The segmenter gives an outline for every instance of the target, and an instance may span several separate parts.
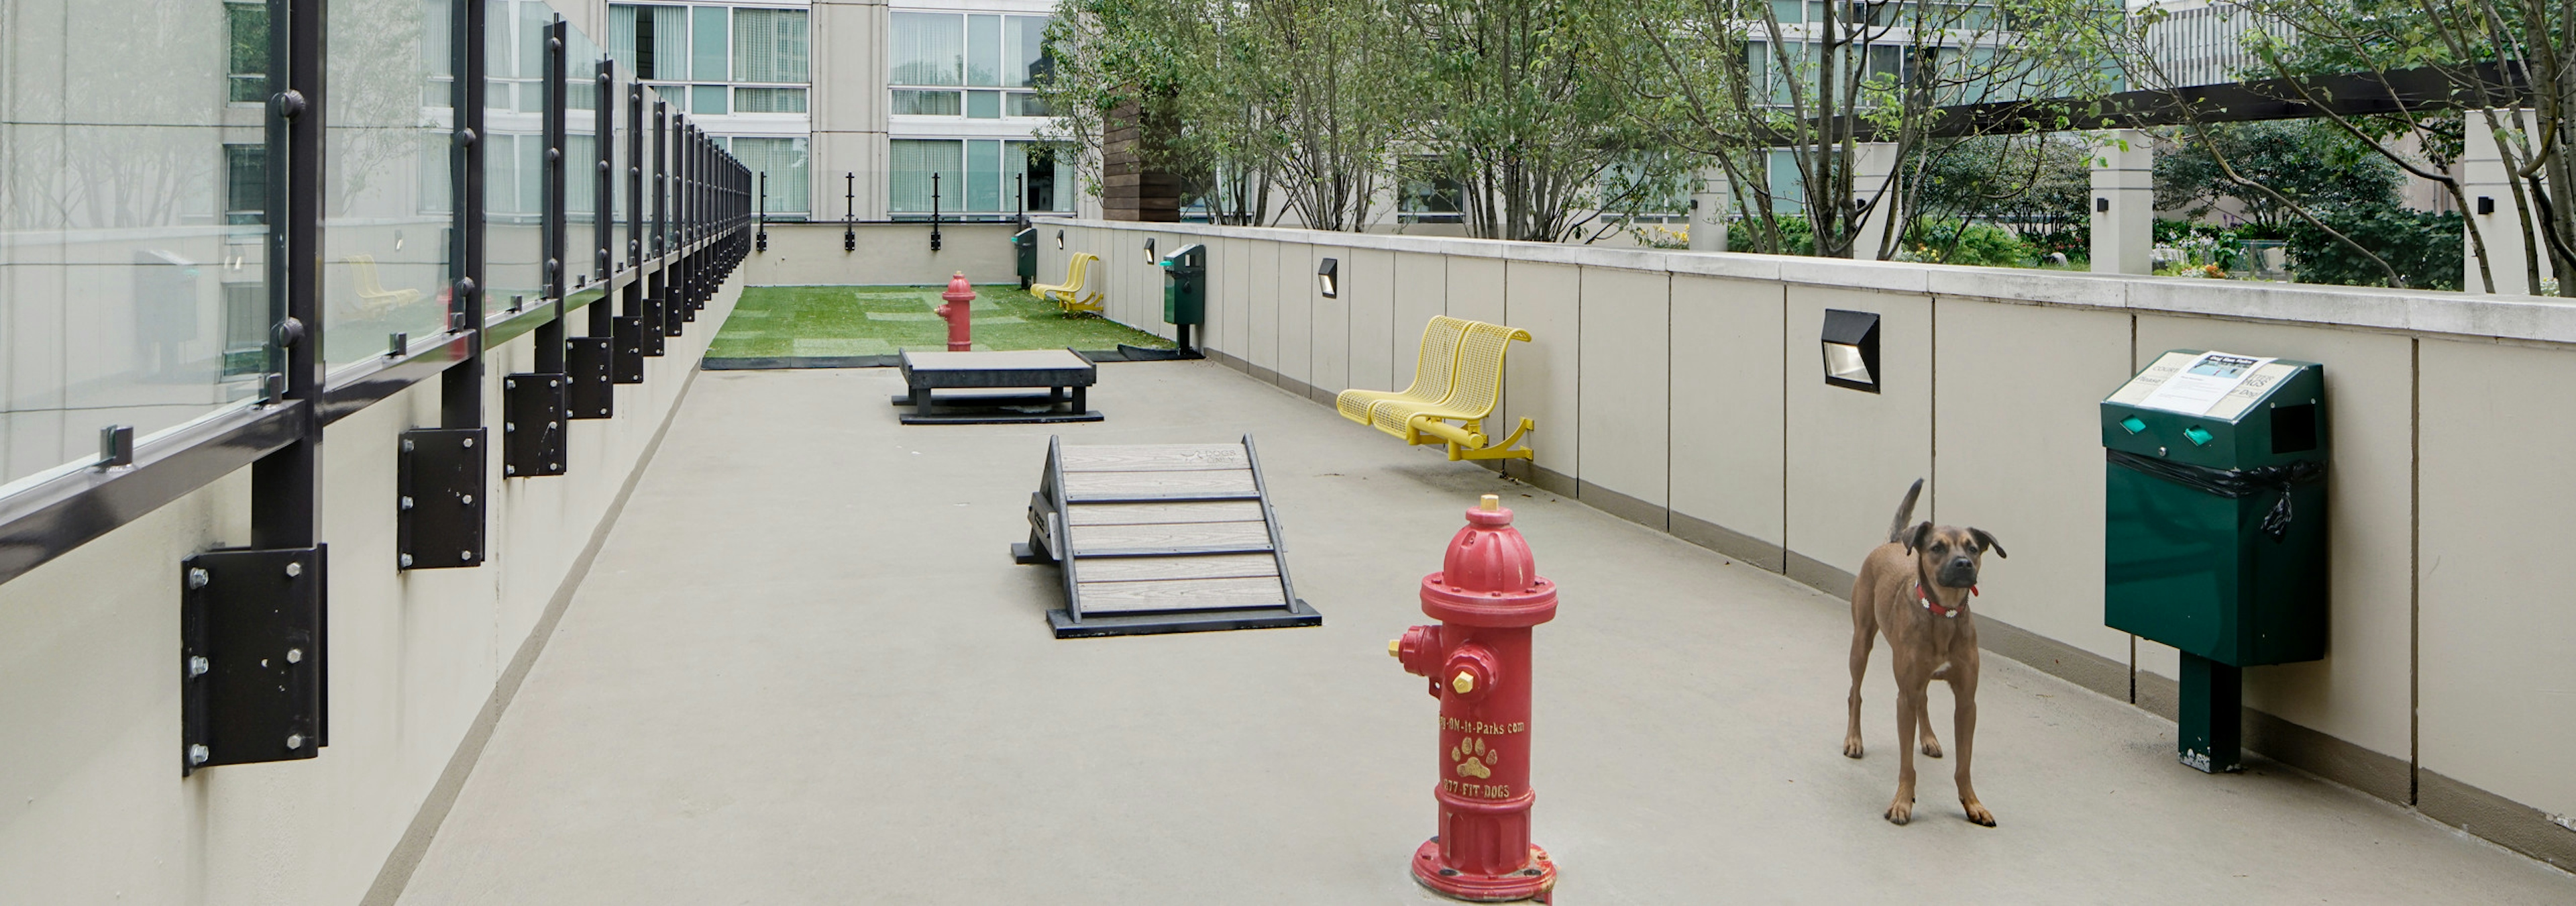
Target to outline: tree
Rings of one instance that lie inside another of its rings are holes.
[[[2576,208],[2552,200],[2548,186],[2576,186],[2576,160],[2564,152],[2576,136],[2576,48],[2569,47],[2576,8],[2530,0],[2240,0],[2253,21],[2245,42],[2261,62],[2249,76],[2269,77],[2277,94],[2320,107],[2324,121],[2371,146],[2395,166],[2441,186],[2462,211],[2468,202],[2451,166],[2462,148],[2464,123],[2493,137],[2514,180],[2509,196],[2522,221],[2540,223],[2540,234],[2523,236],[2529,286],[2540,287],[2539,263],[2547,259],[2561,274],[2576,266]],[[2371,115],[2342,115],[2326,104],[2334,93],[2320,77],[2358,76],[2372,97],[2386,96],[2390,111]],[[2495,289],[2487,242],[2472,219],[2461,224],[2483,287]],[[2433,98],[2410,98],[2385,86],[2427,73],[2443,88]],[[2531,110],[2530,126],[2497,111],[2515,108]],[[2562,281],[2561,292],[2576,296],[2576,281]],[[2367,256],[2366,242],[2353,248]]]
[[[2368,208],[2395,207],[2401,182],[2399,170],[2371,148],[2374,143],[2354,140],[2338,127],[2312,119],[2210,125],[2173,132],[2178,148],[2155,159],[2156,208],[2181,212],[2193,219],[2206,218],[2223,200],[2239,204],[2244,220],[2268,236],[2283,236],[2301,220],[2293,205],[2321,216]],[[2229,180],[2219,165],[2225,159],[2235,172],[2260,190]]]
[[[1946,105],[2042,97],[2094,95],[2109,88],[2108,72],[2078,52],[2083,43],[2058,39],[2117,11],[2094,0],[2003,0],[1974,4],[1872,2],[1802,4],[1769,0],[1642,0],[1616,17],[1642,52],[1639,74],[1652,120],[1666,141],[1700,154],[1727,174],[1759,251],[1785,251],[1784,219],[1796,216],[1812,230],[1814,254],[1840,257],[1862,248],[1881,258],[1893,255],[1925,174],[1968,145],[1934,137]],[[1886,172],[1862,175],[1865,142]],[[1861,231],[1874,212],[1884,212],[1886,229],[1865,237]]]
[[[1356,231],[1365,227],[1370,208],[1393,171],[1390,145],[1403,130],[1408,73],[1399,58],[1390,8],[1383,0],[1248,0],[1205,4],[1194,10],[1206,23],[1199,31],[1213,38],[1186,57],[1192,81],[1179,95],[1179,111],[1192,137],[1218,151],[1213,157],[1254,166],[1277,182],[1289,207],[1309,229]]]
[[[1410,138],[1461,186],[1462,217],[1473,236],[1555,242],[1573,237],[1585,211],[1615,206],[1620,199],[1591,196],[1614,166],[1653,169],[1660,161],[1647,154],[1650,136],[1629,113],[1639,98],[1624,76],[1627,29],[1608,26],[1632,12],[1624,5],[1573,0],[1417,0],[1399,5],[1404,58],[1414,66],[1417,104]],[[1623,196],[1653,191],[1659,180],[1647,175],[1622,179]]]

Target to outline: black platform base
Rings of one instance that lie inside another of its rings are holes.
[[[1154,612],[1090,615],[1076,623],[1065,609],[1049,610],[1048,621],[1057,639],[1252,629],[1308,627],[1321,626],[1322,616],[1299,598],[1289,607],[1231,611]]]
[[[1010,390],[951,390],[933,394],[931,415],[916,413],[899,416],[902,424],[1036,424],[1104,421],[1105,417],[1099,410],[1065,411],[1066,396]],[[915,403],[909,393],[890,397],[890,404],[899,407],[910,407]]]

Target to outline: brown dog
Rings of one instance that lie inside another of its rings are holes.
[[[1850,654],[1851,689],[1844,755],[1858,759],[1864,754],[1860,729],[1861,687],[1876,635],[1884,634],[1890,646],[1898,695],[1896,710],[1901,763],[1896,793],[1884,817],[1900,826],[1911,819],[1915,797],[1916,774],[1913,749],[1902,747],[1905,739],[1919,735],[1921,753],[1934,759],[1943,756],[1926,711],[1929,681],[1942,678],[1950,684],[1955,703],[1956,787],[1968,820],[1992,828],[1997,820],[1976,796],[1970,779],[1980,658],[1973,618],[1966,610],[1975,592],[1984,551],[2009,556],[1986,530],[1920,523],[1907,527],[1923,483],[1919,478],[1907,491],[1891,525],[1887,541],[1866,557],[1852,592],[1854,629]]]

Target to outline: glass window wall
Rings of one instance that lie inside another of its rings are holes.
[[[1025,193],[1025,211],[1041,213],[1071,212],[1074,174],[1069,155],[1058,155],[1051,143],[974,139],[891,140],[890,212],[897,215],[926,215],[932,212],[932,174],[938,174],[938,209],[943,215],[966,217],[1010,215],[1022,209],[1014,202],[1018,193]]]
[[[893,114],[991,118],[1046,115],[1033,92],[1026,91],[1049,66],[1042,49],[1050,17],[918,12],[897,12],[890,15],[889,84],[895,86]],[[1002,90],[957,92],[956,87]]]
[[[801,216],[811,212],[807,138],[735,136],[730,141],[730,151],[753,173],[755,192],[760,191],[760,174],[766,173],[766,212],[773,217],[783,214]]]

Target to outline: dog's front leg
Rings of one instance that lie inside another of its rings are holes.
[[[1964,670],[1954,665],[1949,681],[1954,695],[1954,741],[1956,753],[1954,776],[1958,794],[1968,821],[1993,828],[1997,823],[1993,814],[1981,803],[1973,788],[1970,771],[1977,714],[1975,701],[1976,673],[1972,663]]]
[[[1897,672],[1899,680],[1896,710],[1900,765],[1897,790],[1885,815],[1890,822],[1900,825],[1909,823],[1914,802],[1917,776],[1915,765],[1915,750],[1903,742],[1913,738],[1918,722],[1922,720],[1926,695],[1925,682],[1912,674],[1916,672],[1900,668]]]

